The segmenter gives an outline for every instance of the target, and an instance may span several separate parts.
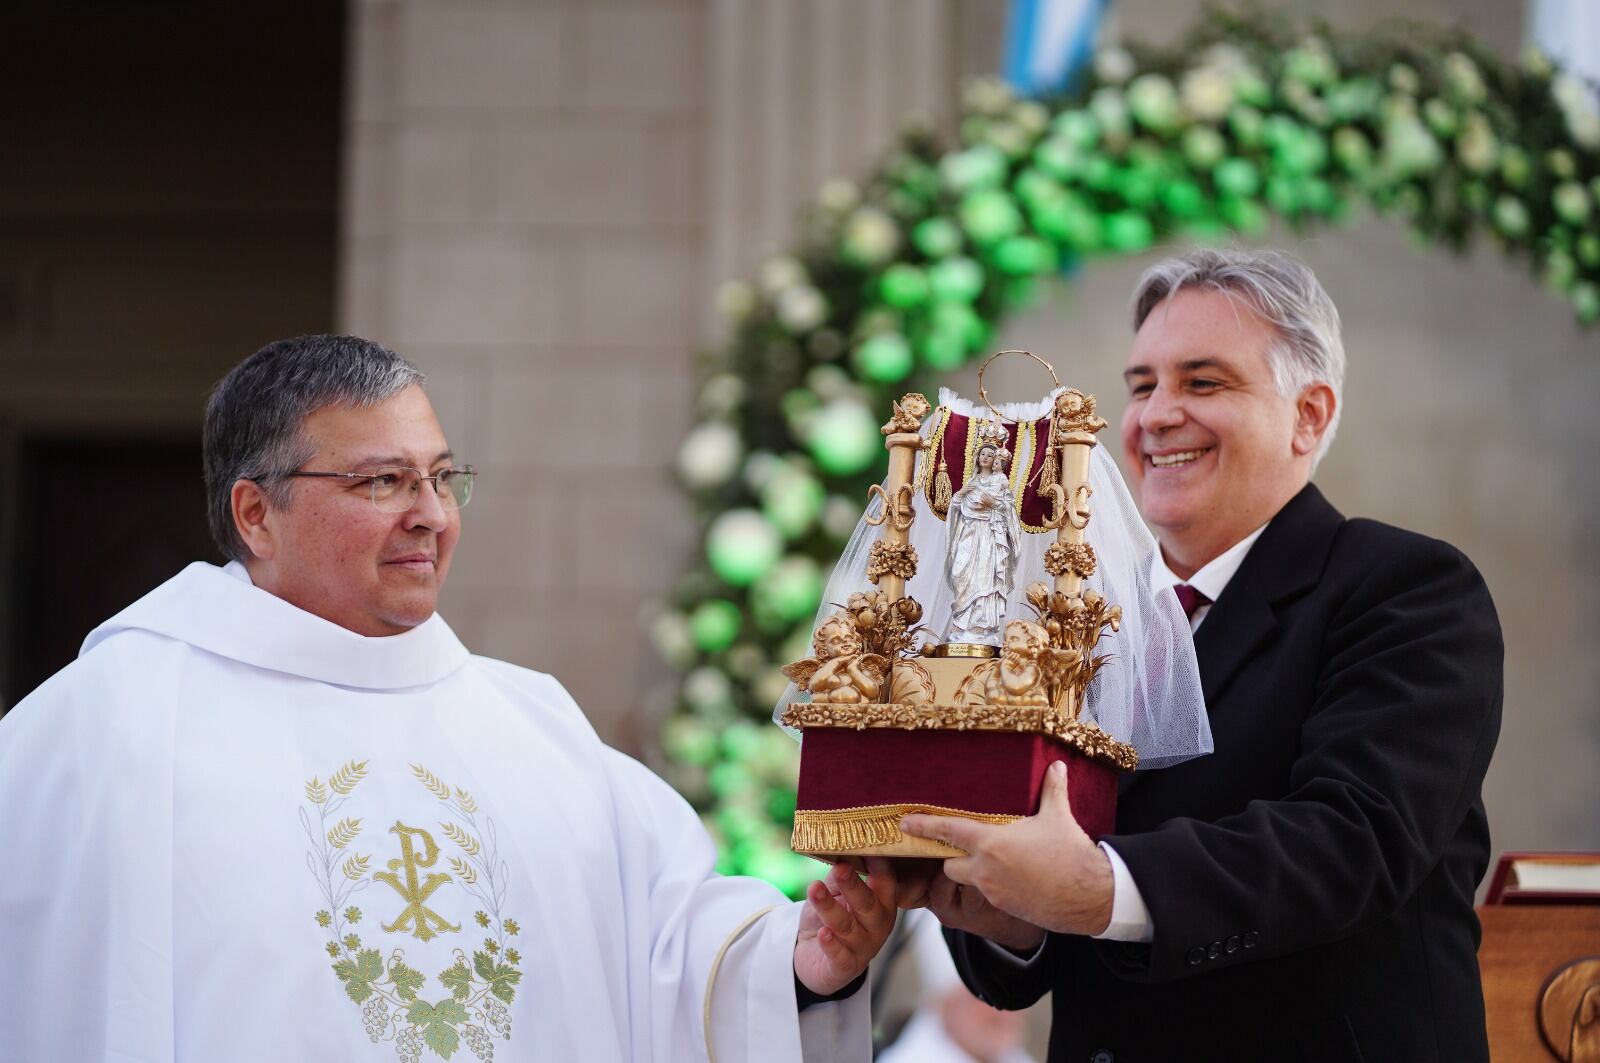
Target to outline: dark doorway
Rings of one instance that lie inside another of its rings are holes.
[[[215,558],[203,521],[198,448],[205,397],[228,368],[272,339],[334,329],[348,4],[336,0],[285,0],[266,6],[218,0],[8,0],[0,6],[0,127],[7,135],[0,157],[0,713],[72,656],[88,630],[194,558]]]
[[[78,438],[25,440],[18,449],[20,532],[15,553],[13,635],[5,703],[12,704],[74,658],[85,635],[98,624],[195,560],[213,560],[218,556],[207,535],[198,445],[192,442]]]

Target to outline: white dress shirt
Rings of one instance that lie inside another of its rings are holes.
[[[1154,927],[1145,901],[1127,866],[1111,845],[1103,841],[1098,844],[1108,857],[1113,873],[1113,908],[1110,921],[1106,929],[1093,937],[1110,940],[1148,942],[1153,939]],[[1186,581],[1171,572],[1159,550],[1153,555],[1151,567],[1151,593],[1161,593],[1170,588],[1186,583],[1212,601],[1217,600],[1266,526],[1264,524],[1199,569]],[[1190,619],[1191,631],[1197,631],[1212,606],[1208,603],[1200,606]]]

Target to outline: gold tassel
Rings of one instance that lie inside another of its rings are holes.
[[[947,462],[941,457],[935,479],[931,507],[941,519],[947,515],[953,494],[951,480],[948,473]]]
[[[1039,493],[1049,492],[1050,487],[1058,483],[1058,472],[1056,450],[1055,446],[1048,446],[1047,455],[1040,472],[1038,488]]]

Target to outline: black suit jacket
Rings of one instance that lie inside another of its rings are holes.
[[[1123,779],[1115,835],[1105,839],[1125,861],[1149,907],[1156,937],[1146,946],[1051,934],[1034,961],[1022,964],[981,939],[950,932],[952,951],[969,987],[999,1007],[1023,1008],[1053,990],[1050,1063],[1206,1060],[1474,1061],[1488,1059],[1476,951],[1480,933],[1472,899],[1491,852],[1480,787],[1500,729],[1503,648],[1494,606],[1477,570],[1460,552],[1444,543],[1375,522],[1345,519],[1309,485],[1271,521],[1197,631],[1196,647],[1216,751],[1181,765]]]

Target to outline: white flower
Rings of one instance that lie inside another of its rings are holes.
[[[1125,135],[1128,130],[1129,115],[1126,101],[1121,91],[1113,88],[1101,88],[1094,93],[1089,104],[1090,111],[1105,134],[1110,137]]]
[[[680,448],[677,463],[679,474],[687,485],[695,489],[713,488],[727,482],[738,470],[743,448],[738,432],[730,425],[720,422],[710,422],[699,425],[691,431]]]
[[[719,312],[729,321],[738,321],[744,318],[754,309],[756,302],[755,294],[747,283],[737,281],[722,284],[717,293],[716,302]]]
[[[709,666],[702,666],[690,672],[685,678],[682,689],[685,700],[698,709],[731,704],[733,699],[732,683],[722,672]]]
[[[710,377],[702,387],[699,396],[699,410],[703,416],[712,417],[726,416],[732,414],[743,401],[746,391],[744,381],[732,373],[724,372]]]
[[[687,618],[680,612],[670,611],[661,614],[651,626],[650,636],[658,655],[672,667],[681,668],[694,661],[696,652],[691,626]]]
[[[819,194],[819,202],[825,209],[839,213],[852,209],[860,202],[860,191],[854,183],[846,179],[837,178],[827,181],[822,187]]]
[[[1600,148],[1600,112],[1597,108],[1593,91],[1582,82],[1568,74],[1561,74],[1555,78],[1551,87],[1552,95],[1563,112],[1569,133],[1578,144],[1590,149]]]
[[[1470,112],[1465,118],[1456,146],[1458,160],[1470,172],[1482,174],[1492,169],[1498,158],[1499,147],[1488,121],[1480,112]]]
[[[874,207],[863,207],[855,212],[846,224],[842,241],[845,247],[862,262],[871,264],[884,262],[893,255],[898,245],[899,237],[898,230],[892,218],[882,210]]]
[[[1181,87],[1182,103],[1193,117],[1206,121],[1219,121],[1225,116],[1235,100],[1234,75],[1220,67],[1206,66],[1190,70],[1183,77]]]
[[[1125,50],[1119,47],[1108,47],[1098,51],[1094,58],[1094,71],[1099,80],[1108,84],[1119,85],[1127,81],[1135,72],[1135,64],[1131,55]]]
[[[775,310],[780,324],[791,334],[803,334],[817,327],[826,319],[828,312],[827,302],[820,292],[808,284],[802,284],[785,289],[777,296]]]
[[[1476,63],[1468,56],[1458,51],[1450,53],[1443,62],[1443,73],[1445,81],[1460,99],[1470,102],[1480,102],[1486,97],[1486,87]]]
[[[761,267],[760,282],[763,291],[770,296],[775,296],[790,287],[806,283],[809,279],[803,265],[794,257],[787,255],[779,255],[768,259]]]

